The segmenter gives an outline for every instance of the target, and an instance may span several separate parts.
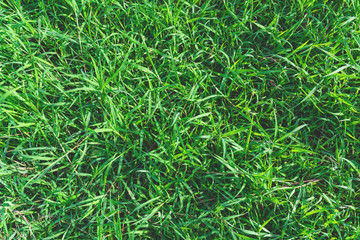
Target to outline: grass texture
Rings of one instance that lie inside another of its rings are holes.
[[[360,2],[356,0],[330,1],[300,0],[125,0],[0,0],[0,239],[298,239],[360,239],[360,11]]]

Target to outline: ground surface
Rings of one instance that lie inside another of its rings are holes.
[[[360,148],[360,6],[358,0],[332,1],[182,0],[155,1],[83,0],[42,0],[36,1],[0,0],[0,237],[6,239],[283,239],[360,239],[360,166],[359,162]]]

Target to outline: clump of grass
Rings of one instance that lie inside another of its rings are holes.
[[[359,239],[360,235],[360,162],[360,122],[359,73],[360,67],[359,6],[357,1],[277,1],[237,0],[229,1],[173,0],[165,1],[69,0],[29,1],[3,0],[0,5],[0,235],[4,239],[268,239]]]

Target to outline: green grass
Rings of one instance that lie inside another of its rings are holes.
[[[296,0],[143,0],[0,0],[0,239],[322,239],[360,239],[360,2],[356,0],[330,1]]]

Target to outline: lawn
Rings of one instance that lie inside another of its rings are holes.
[[[360,2],[355,0],[318,1],[314,0],[16,0],[0,0],[0,239],[294,239],[360,239]]]

